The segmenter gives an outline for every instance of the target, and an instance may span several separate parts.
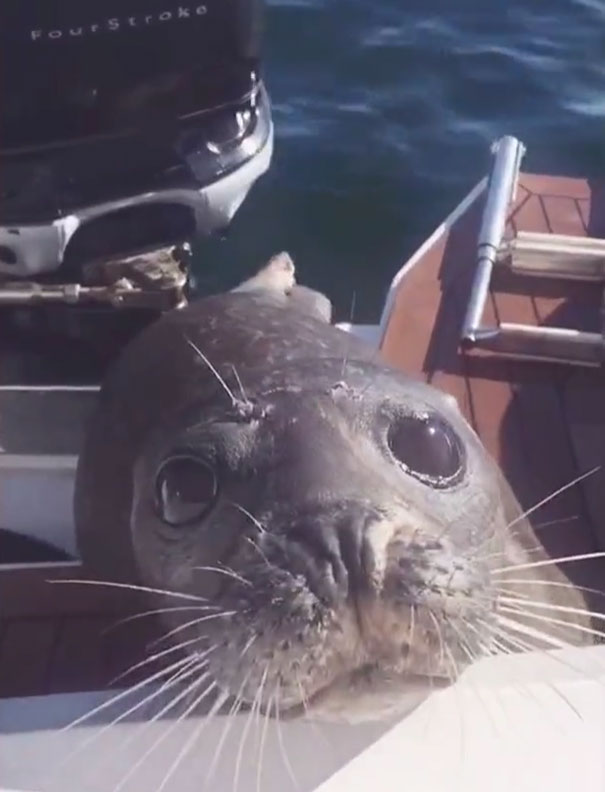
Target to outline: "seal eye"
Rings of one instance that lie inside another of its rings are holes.
[[[218,492],[216,477],[213,470],[203,461],[193,456],[182,455],[169,458],[163,462],[157,474],[155,485],[156,509],[161,519],[166,523],[173,526],[183,526],[201,520],[213,506]]]
[[[435,487],[445,487],[450,485],[461,475],[463,463],[461,445],[457,436],[449,424],[435,415],[424,414],[400,417],[389,429],[387,438],[390,450],[397,460],[409,474]]]

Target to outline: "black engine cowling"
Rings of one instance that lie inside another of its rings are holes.
[[[260,0],[182,0],[57,0],[3,0],[0,9],[0,52],[2,99],[0,139],[3,151],[54,144],[84,137],[119,133],[162,121],[166,123],[240,99],[250,91],[258,71],[262,10]]]

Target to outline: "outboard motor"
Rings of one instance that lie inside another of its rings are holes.
[[[72,483],[69,476],[108,365],[135,334],[163,313],[186,303],[190,289],[190,239],[225,230],[254,182],[270,167],[273,138],[269,101],[260,74],[260,44],[263,0],[0,0],[0,415],[0,448],[4,457],[0,487],[10,490],[14,509],[4,507],[0,527],[0,559],[7,564],[62,560],[76,552],[70,532]]]
[[[73,282],[83,262],[153,250],[191,238],[225,230],[256,179],[268,169],[272,152],[272,128],[269,101],[260,76],[261,0],[15,0],[1,0],[0,15],[0,279],[44,279],[53,273],[68,273]],[[0,300],[11,303],[5,291]]]

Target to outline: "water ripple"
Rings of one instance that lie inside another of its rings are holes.
[[[399,258],[436,225],[489,166],[489,141],[503,133],[515,133],[528,145],[527,168],[605,175],[605,0],[455,0],[268,0],[267,77],[273,99],[276,128],[276,153],[272,171],[248,200],[221,255],[230,258],[254,261],[284,245],[298,255],[305,277],[347,307],[351,300],[338,292],[344,278],[360,287],[359,315],[377,310],[387,281]]]

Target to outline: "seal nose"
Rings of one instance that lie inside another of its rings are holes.
[[[358,594],[361,589],[369,587],[368,564],[369,551],[366,539],[368,520],[372,519],[365,514],[345,515],[337,520],[327,524],[321,520],[311,520],[299,523],[288,532],[288,565],[292,571],[304,575],[311,590],[327,604],[334,605]]]
[[[319,529],[317,525],[297,525],[296,530],[289,533],[287,541],[287,563],[292,573],[303,576],[312,592],[327,605],[335,605],[348,595],[348,572],[341,559],[337,541],[330,541],[331,537]]]
[[[368,540],[368,525],[377,518],[377,514],[357,513],[342,521],[337,530],[337,536],[340,558],[347,572],[348,594],[355,596],[362,592],[371,590],[372,553]]]

